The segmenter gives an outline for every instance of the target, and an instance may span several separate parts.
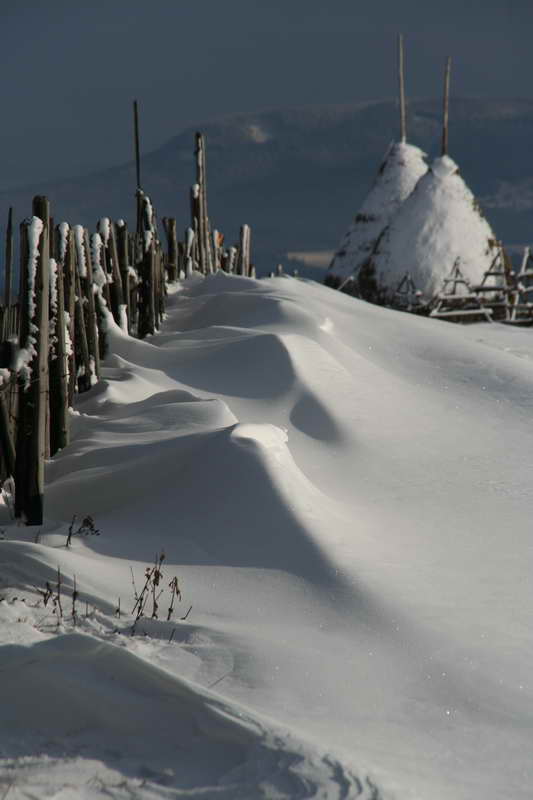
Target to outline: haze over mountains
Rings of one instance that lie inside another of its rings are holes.
[[[397,102],[386,100],[361,105],[321,106],[236,114],[197,125],[207,136],[209,209],[212,225],[225,233],[228,244],[237,239],[240,223],[250,223],[253,233],[253,256],[261,275],[273,268],[278,260],[287,263],[287,252],[331,251],[335,248],[372,183],[389,142],[398,138]],[[533,217],[533,100],[455,99],[450,104],[450,151],[498,235],[508,246],[530,243]],[[65,219],[92,227],[100,216],[133,218],[135,181],[133,162],[80,178],[41,183],[0,193],[0,213],[4,220],[11,203],[19,220],[29,213],[32,194],[43,193],[50,197],[55,220]],[[154,201],[159,216],[176,216],[179,230],[189,221],[189,187],[194,179],[194,128],[189,127],[170,139],[163,147],[142,157],[142,184]],[[408,108],[408,139],[434,157],[440,148],[441,100],[415,100]],[[125,156],[132,150],[130,142],[125,142]],[[323,271],[315,269],[312,274],[319,278]]]

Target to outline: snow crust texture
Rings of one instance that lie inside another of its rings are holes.
[[[39,531],[14,526],[5,501],[0,505],[0,749],[0,796],[73,798],[324,798],[472,800],[530,800],[532,780],[533,670],[531,552],[533,350],[530,331],[491,325],[455,326],[374,306],[310,282],[279,278],[258,281],[220,274],[173,286],[163,332],[145,341],[132,340],[110,320],[103,380],[80,398],[72,415],[73,443],[47,464],[46,523]],[[158,614],[135,620],[132,611],[148,565],[165,550]],[[92,515],[101,535],[65,540],[73,515]],[[52,599],[43,604],[47,581],[56,595],[57,568],[62,574],[62,619]],[[168,621],[169,585],[176,575],[182,595]],[[79,595],[73,617],[74,577]]]

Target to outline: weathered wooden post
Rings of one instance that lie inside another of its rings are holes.
[[[127,226],[123,220],[118,220],[113,227],[113,232],[116,245],[118,264],[121,277],[123,297],[123,303],[125,307],[125,319],[121,318],[121,326],[129,333],[133,332],[131,308],[131,282],[129,252],[129,239]]]
[[[99,230],[103,240],[106,251],[106,262],[108,270],[108,285],[110,296],[110,306],[115,322],[127,332],[127,320],[124,319],[124,311],[127,304],[124,293],[121,270],[120,270],[115,228],[108,220],[101,220],[100,223],[104,222],[108,223],[103,226],[103,231]]]
[[[141,229],[138,238],[141,255],[138,267],[140,273],[139,298],[139,310],[138,333],[139,338],[143,338],[147,335],[155,332],[157,326],[156,315],[157,252],[158,242],[154,211],[150,199],[141,191],[139,195],[141,203]]]
[[[69,436],[68,409],[69,405],[69,377],[66,344],[66,329],[64,295],[63,262],[59,260],[50,259],[50,358],[49,369],[50,393],[49,397],[50,417],[50,455],[52,456],[68,444]]]
[[[15,477],[16,492],[15,499],[15,512],[17,517],[23,517],[28,525],[40,525],[43,521],[44,489],[44,464],[46,449],[46,424],[48,401],[48,359],[49,337],[48,323],[49,305],[49,204],[46,197],[34,197],[33,206],[34,216],[21,224],[21,263],[23,292],[21,296],[21,340],[25,353],[24,361],[19,367],[19,420],[17,434]]]
[[[105,309],[109,309],[109,297],[107,275],[105,260],[105,251],[101,236],[97,233],[92,234],[90,238],[90,250],[88,233],[86,230],[85,235],[85,245],[87,249],[91,266],[90,273],[92,276],[92,292],[94,299],[99,359],[104,359],[107,350],[106,339]]]
[[[14,322],[12,318],[13,314],[12,309],[12,272],[13,250],[13,221],[12,223],[13,210],[10,206],[8,214],[8,220],[6,232],[5,253],[4,290],[4,312],[3,323],[0,329],[0,339],[4,340],[8,338],[12,335]]]
[[[249,276],[250,264],[250,248],[251,232],[250,227],[246,224],[241,226],[240,232],[239,255],[237,270],[237,274],[245,276]]]
[[[446,65],[444,83],[443,106],[443,122],[442,139],[441,156],[448,155],[448,135],[449,113],[449,97],[450,83],[451,61],[451,57],[448,57]]]
[[[76,314],[76,286],[74,244],[73,235],[67,222],[61,222],[56,229],[56,238],[57,242],[56,249],[58,260],[61,264],[63,279],[65,325],[65,339],[68,379],[68,408],[73,405],[74,396],[76,385],[76,348],[75,344],[76,334],[75,322]]]
[[[400,112],[400,141],[405,144],[406,141],[406,113],[405,94],[404,71],[404,61],[403,34],[398,34],[398,70],[399,90]]]
[[[178,276],[178,251],[176,229],[176,219],[164,217],[163,220],[163,224],[167,240],[167,274],[169,282],[174,282]]]
[[[88,234],[81,225],[76,225],[73,230],[75,244],[77,267],[76,275],[79,289],[77,293],[80,300],[80,309],[82,313],[78,317],[83,320],[85,327],[85,342],[87,346],[89,367],[88,373],[80,387],[80,391],[87,389],[96,381],[99,375],[99,352],[95,309],[94,294],[92,284],[92,267],[90,257],[90,250],[88,246]],[[81,343],[84,337],[80,336]],[[85,357],[82,351],[83,361]]]

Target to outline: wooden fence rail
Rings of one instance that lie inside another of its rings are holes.
[[[130,233],[124,221],[101,217],[92,233],[80,225],[54,224],[47,197],[34,197],[32,215],[20,224],[20,267],[18,299],[13,294],[13,212],[10,208],[6,236],[3,303],[0,307],[0,487],[14,484],[14,514],[29,525],[42,525],[44,509],[44,460],[69,444],[69,412],[77,393],[88,391],[100,379],[101,363],[107,352],[106,334],[112,321],[128,334],[140,338],[157,333],[164,317],[167,283],[199,273],[205,275],[220,269],[248,276],[256,274],[250,259],[250,227],[242,225],[239,244],[224,249],[224,235],[212,230],[207,211],[206,152],[204,136],[196,135],[196,181],[191,190],[191,221],[181,242],[177,238],[176,219],[168,217],[162,219],[167,241],[165,250],[159,237],[156,216],[150,198],[140,189],[138,173],[136,233]]]

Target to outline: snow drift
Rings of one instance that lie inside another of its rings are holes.
[[[40,532],[12,525],[6,505],[0,507],[0,615],[1,789],[13,795],[102,797],[385,798],[453,800],[530,798],[533,713],[530,548],[533,355],[531,332],[495,325],[452,326],[370,305],[313,283],[284,278],[257,281],[219,274],[180,285],[171,297],[164,332],[140,343],[113,328],[103,381],[80,399],[73,415],[73,443],[47,465],[47,522]],[[132,610],[146,568],[163,549],[166,553],[158,618],[133,619]],[[101,533],[64,543],[73,514],[92,514]],[[58,567],[63,577],[63,619],[42,599],[47,580],[54,591]],[[168,583],[177,576],[183,598],[168,621]],[[75,623],[71,612],[74,577],[79,594]]]

